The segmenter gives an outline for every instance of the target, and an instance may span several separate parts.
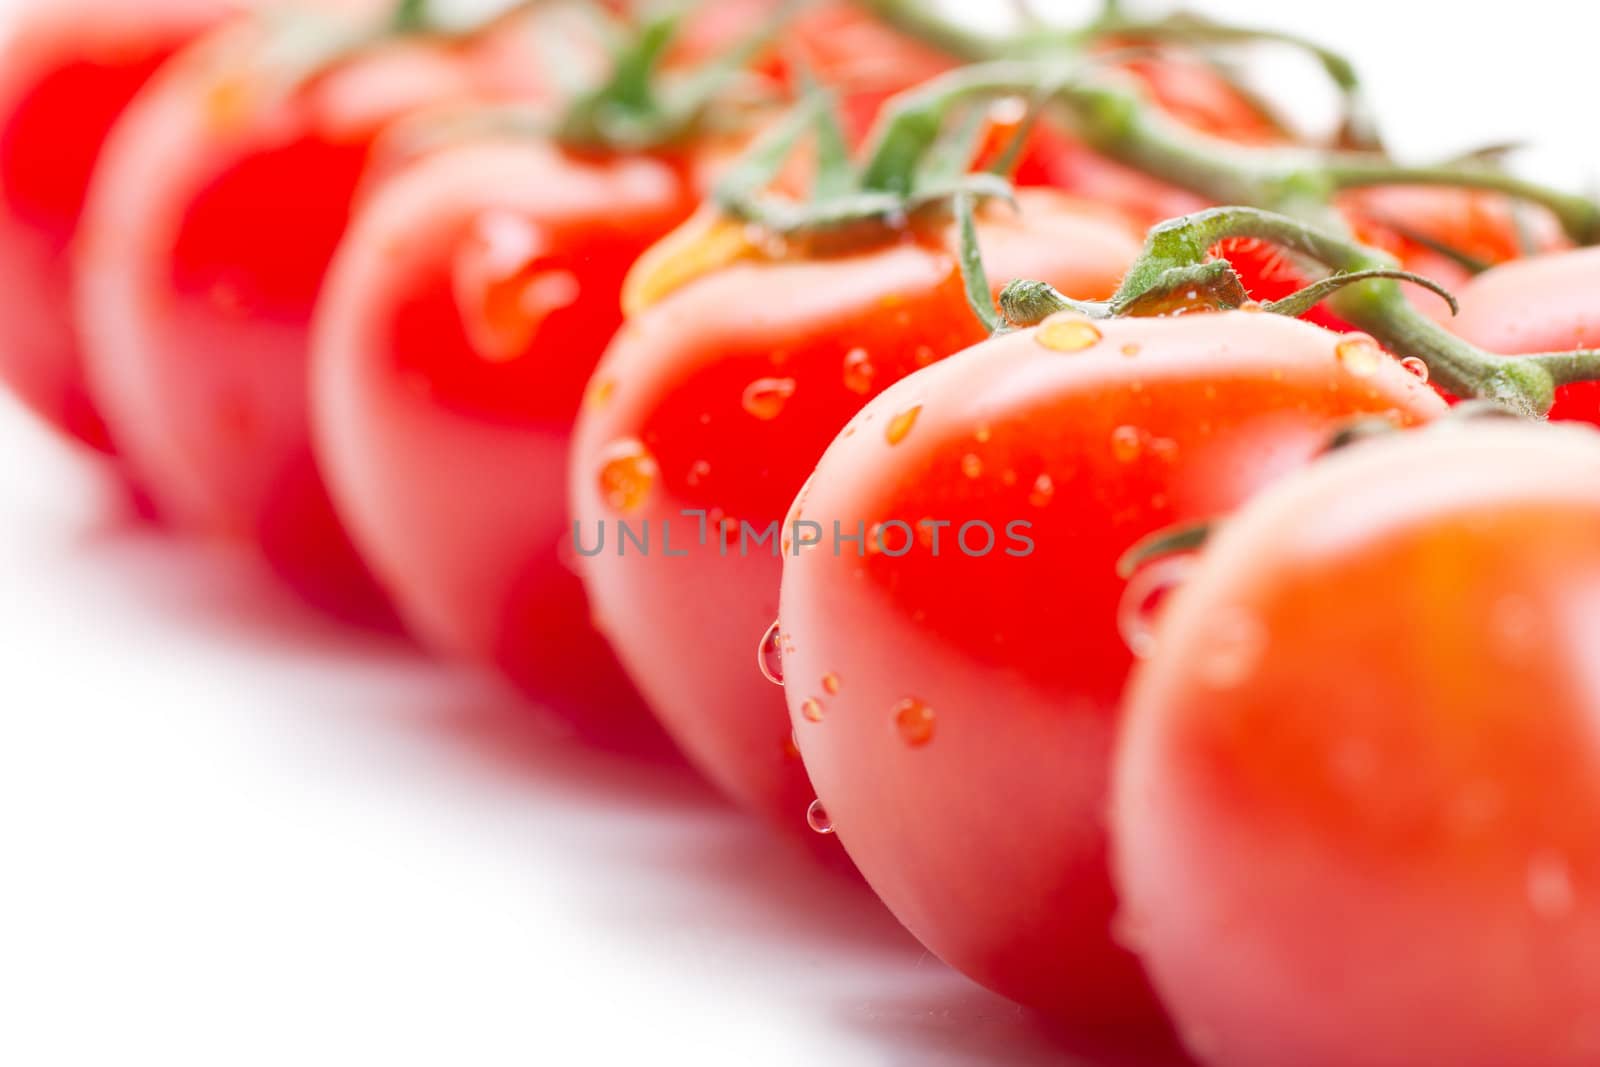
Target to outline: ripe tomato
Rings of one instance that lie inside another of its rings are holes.
[[[1070,315],[990,341],[905,379],[874,400],[830,448],[796,504],[797,516],[829,530],[825,545],[786,558],[781,603],[786,689],[798,743],[825,816],[873,888],[929,949],[979,982],[1074,1026],[1127,1027],[1159,1016],[1135,959],[1114,943],[1104,812],[1119,703],[1133,657],[1118,631],[1119,607],[1143,603],[1116,574],[1118,557],[1142,538],[1168,527],[1227,513],[1264,484],[1303,465],[1344,421],[1368,414],[1413,424],[1443,412],[1442,401],[1368,340],[1342,337],[1302,322],[1243,311],[1096,323]],[[835,522],[844,531],[879,530],[874,552],[831,543]]]
[[[1588,248],[1508,263],[1480,275],[1460,292],[1461,313],[1450,326],[1462,337],[1490,351],[1510,355],[1600,347],[1600,249]],[[1579,383],[1559,388],[1551,418],[1600,424],[1600,383]]]
[[[340,614],[362,619],[383,619],[384,605],[336,521],[310,454],[305,399],[309,320],[324,272],[350,215],[352,197],[375,137],[393,118],[433,103],[490,93],[538,94],[542,88],[524,49],[503,48],[496,34],[459,44],[440,38],[408,38],[360,49],[306,80],[286,64],[285,37],[266,23],[222,30],[172,62],[135,101],[109,140],[86,207],[78,259],[78,302],[91,387],[114,437],[162,513],[184,526],[255,541],[272,567],[307,598]]]
[[[1134,683],[1117,765],[1112,826],[1127,929],[1196,1055],[1219,1067],[1375,1067],[1593,1064],[1600,1055],[1594,1008],[1600,997],[1600,674],[1600,441],[1589,428],[1497,424],[1403,436],[1354,448],[1264,495],[1226,528],[1162,620],[1159,650]]]
[[[812,794],[792,742],[782,694],[756,671],[756,646],[777,615],[780,546],[774,537],[741,555],[738,523],[748,522],[756,534],[779,522],[824,447],[862,404],[894,381],[985,336],[965,299],[957,265],[942,227],[919,238],[859,248],[836,255],[796,256],[736,263],[684,287],[626,324],[601,364],[578,428],[572,467],[572,508],[584,554],[604,531],[605,551],[579,562],[599,623],[650,704],[689,757],[731,797],[799,832]],[[1091,297],[1109,294],[1139,248],[1134,234],[1120,221],[1049,190],[1023,191],[1023,219],[998,209],[984,213],[980,231],[993,277],[1043,276],[1067,291]],[[653,536],[650,553],[617,554],[622,522]],[[717,535],[727,523],[733,548],[723,557]]]
[[[407,622],[424,641],[442,650],[496,664],[525,689],[570,711],[589,731],[615,735],[649,722],[603,641],[593,631],[579,580],[562,553],[571,548],[566,496],[569,439],[588,377],[621,319],[618,291],[637,255],[691,212],[696,195],[684,161],[654,156],[579,156],[538,141],[465,145],[423,161],[378,189],[353,227],[329,274],[314,333],[312,413],[317,451],[340,515]]]
[[[165,0],[134,5],[122,0],[57,0],[50,4],[33,4],[16,17],[0,57],[0,375],[26,405],[62,432],[98,450],[113,451],[105,425],[88,396],[71,308],[69,256],[91,174],[109,129],[139,88],[180,47],[240,8],[241,0]]]

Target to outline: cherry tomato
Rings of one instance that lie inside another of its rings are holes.
[[[88,199],[78,260],[78,302],[91,387],[114,437],[162,513],[182,526],[256,542],[272,567],[307,598],[339,614],[361,619],[383,619],[387,609],[337,523],[310,455],[305,400],[309,320],[324,272],[349,218],[353,195],[375,137],[393,118],[439,102],[496,93],[537,95],[542,89],[524,50],[503,48],[495,34],[463,44],[440,38],[407,38],[359,49],[307,79],[294,64],[290,38],[265,22],[223,30],[172,62],[134,102],[111,137]]]
[[[56,0],[49,4],[33,4],[16,17],[0,58],[0,375],[32,410],[65,434],[105,453],[113,449],[103,421],[88,395],[71,308],[69,256],[90,177],[109,129],[141,86],[179,48],[242,7],[239,0],[164,0],[132,5],[123,0]]]
[[[1460,291],[1461,313],[1450,326],[1462,337],[1490,351],[1510,355],[1600,347],[1600,249],[1587,248],[1510,263],[1485,272]],[[1579,383],[1559,388],[1551,418],[1600,424],[1600,383]]]
[[[1594,1010],[1600,993],[1600,755],[1600,673],[1600,441],[1589,428],[1498,424],[1418,433],[1356,447],[1265,494],[1226,527],[1161,621],[1158,652],[1133,685],[1117,766],[1112,826],[1125,927],[1196,1055],[1217,1067],[1378,1067],[1594,1064],[1600,1053]]]
[[[589,376],[620,321],[619,290],[637,255],[692,211],[695,195],[684,161],[652,156],[579,156],[538,141],[466,145],[428,158],[376,191],[340,250],[319,308],[314,348],[312,410],[317,452],[343,520],[413,631],[437,649],[496,664],[526,690],[567,710],[588,731],[615,736],[649,722],[604,642],[593,631],[580,582],[572,568],[566,498],[569,438]]]
[[[756,671],[757,646],[777,615],[780,537],[740,550],[741,523],[749,523],[752,538],[779,522],[825,445],[864,402],[902,376],[981,339],[984,330],[967,304],[945,226],[915,239],[874,244],[833,255],[800,255],[737,263],[693,282],[627,323],[601,364],[578,428],[570,484],[584,579],[602,629],[674,738],[702,771],[739,802],[800,833],[812,794],[792,741],[782,693]],[[1022,219],[1006,211],[985,212],[980,234],[994,279],[1036,275],[1088,297],[1108,295],[1139,248],[1126,224],[1048,190],[1024,192]],[[623,522],[654,537],[649,553],[618,554]],[[724,528],[732,546],[725,557],[719,547]],[[604,550],[587,558],[603,533]]]
[[[992,340],[907,378],[876,398],[830,448],[796,503],[796,515],[827,530],[823,545],[786,557],[781,602],[785,681],[793,726],[819,802],[813,817],[831,827],[874,889],[926,947],[976,980],[1075,1027],[1137,1027],[1160,1016],[1135,959],[1114,942],[1104,814],[1119,702],[1133,658],[1124,637],[1142,645],[1142,608],[1161,587],[1119,580],[1117,560],[1141,539],[1172,526],[1225,514],[1263,485],[1305,464],[1347,419],[1376,414],[1406,425],[1438,415],[1444,402],[1365,338],[1344,338],[1299,321],[1244,311],[1094,323],[1071,314]],[[866,526],[870,546],[835,545],[834,524],[849,534]]]

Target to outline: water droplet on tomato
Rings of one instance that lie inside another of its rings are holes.
[[[808,722],[815,724],[823,722],[824,716],[824,707],[818,698],[812,697],[803,702],[800,709],[801,716]]]
[[[900,444],[912,431],[922,411],[921,405],[910,408],[898,415],[890,421],[886,429],[886,440],[892,446]]]
[[[1135,357],[1140,354],[1141,348],[1138,344],[1130,343],[1122,345],[1121,352],[1124,356],[1131,357]]]
[[[744,392],[741,404],[747,413],[761,421],[770,421],[777,418],[796,391],[796,381],[790,378],[762,378],[750,384]]]
[[[801,758],[801,753],[799,747],[797,738],[792,730],[785,738],[783,742],[783,751],[786,758],[792,760],[797,760]]]
[[[937,353],[930,347],[926,345],[918,345],[914,351],[914,361],[919,368],[924,368],[937,361]]]
[[[1385,356],[1382,350],[1372,338],[1357,334],[1348,337],[1337,344],[1335,350],[1338,361],[1350,374],[1360,378],[1367,378],[1377,373]]]
[[[927,704],[915,698],[908,698],[898,703],[893,710],[895,727],[903,741],[911,747],[923,747],[932,741],[935,733],[935,712]]]
[[[1056,489],[1052,478],[1047,474],[1041,474],[1036,480],[1029,496],[1029,503],[1036,507],[1047,507],[1053,500]]]
[[[1237,688],[1245,683],[1261,663],[1268,643],[1268,635],[1264,625],[1252,615],[1239,612],[1226,615],[1216,620],[1210,629],[1207,646],[1198,664],[1199,680],[1215,689],[1228,690]]]
[[[781,622],[775,621],[764,634],[758,647],[757,662],[763,676],[770,682],[781,687],[785,684],[782,657],[782,647]]]
[[[975,440],[980,444],[986,444],[990,442],[992,438],[992,432],[989,426],[985,424],[980,424],[976,429],[974,435]]]
[[[700,487],[710,475],[711,469],[710,463],[702,459],[692,464],[686,478],[688,486],[695,488]]]
[[[1401,360],[1401,366],[1423,383],[1427,383],[1430,378],[1430,370],[1428,364],[1420,358],[1414,357],[1407,357]]]
[[[831,696],[837,695],[840,691],[841,685],[838,675],[833,673],[829,673],[822,678],[822,686],[825,692]]]
[[[846,388],[856,394],[865,395],[871,392],[876,376],[876,370],[871,361],[870,353],[864,348],[855,348],[846,355],[843,365],[843,380]]]
[[[459,315],[474,351],[485,360],[502,363],[526,354],[543,322],[552,314],[578,302],[582,284],[571,270],[539,262],[546,252],[544,234],[527,219],[510,211],[494,210],[481,214],[457,253],[453,265],[452,288]]]
[[[602,497],[612,509],[625,513],[637,511],[644,506],[653,491],[658,472],[656,461],[642,443],[631,438],[616,443],[607,451],[598,477]]]
[[[975,480],[981,477],[983,470],[983,461],[977,454],[967,453],[961,461],[961,468],[965,477]]]
[[[1113,430],[1111,437],[1111,447],[1114,458],[1119,462],[1126,464],[1134,463],[1142,456],[1144,448],[1144,434],[1138,427],[1123,425]]]
[[[585,394],[585,407],[591,411],[599,411],[609,404],[616,391],[616,381],[609,379],[596,379],[589,387]]]
[[[1117,625],[1125,644],[1137,659],[1149,659],[1156,650],[1156,625],[1167,598],[1186,580],[1195,562],[1191,555],[1175,555],[1158,559],[1141,569],[1126,586],[1118,606]]]
[[[1052,316],[1044,321],[1035,333],[1035,342],[1048,349],[1059,352],[1076,352],[1091,348],[1102,339],[1101,331],[1091,320],[1076,312],[1063,312]]]
[[[1570,915],[1576,906],[1576,893],[1569,864],[1561,854],[1546,851],[1536,854],[1530,861],[1526,874],[1526,891],[1529,904],[1537,917],[1549,921],[1560,920]]]
[[[832,820],[820,799],[812,802],[807,811],[806,818],[808,826],[816,833],[823,835],[833,834],[835,830]]]

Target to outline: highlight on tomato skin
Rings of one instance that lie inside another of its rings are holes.
[[[135,5],[122,0],[51,0],[12,15],[0,59],[0,377],[32,411],[63,434],[103,453],[114,447],[85,385],[70,296],[69,250],[76,233],[90,177],[107,134],[129,101],[167,59],[202,33],[244,10],[243,0],[163,0]]]
[[[1389,436],[1354,446],[1269,490],[1224,525],[1161,619],[1158,654],[1139,668],[1117,757],[1112,826],[1125,929],[1198,1060],[1217,1067],[1580,1064],[1596,1062],[1600,932],[1600,755],[1594,725],[1600,690],[1594,666],[1600,645],[1600,437],[1590,428],[1495,421]]]
[[[1450,326],[1460,336],[1488,350],[1507,355],[1597,348],[1600,342],[1600,249],[1588,248],[1542,255],[1497,267],[1478,276],[1460,291],[1461,313]],[[1559,387],[1550,417],[1558,421],[1578,421],[1600,426],[1600,383],[1577,383]]]
[[[1179,524],[1224,515],[1259,489],[1307,464],[1348,420],[1372,415],[1409,426],[1443,414],[1443,401],[1372,343],[1269,314],[1238,312],[1095,322],[1069,313],[992,340],[910,376],[875,398],[828,449],[792,514],[829,532],[821,545],[786,556],[780,608],[786,693],[798,747],[835,834],[890,910],[936,955],[981,983],[1076,1030],[1160,1031],[1163,1016],[1136,962],[1115,938],[1104,814],[1120,697],[1134,659],[1118,621],[1129,586],[1116,576],[1119,557],[1144,537]],[[864,552],[829,540],[835,525],[884,539]]]
[[[438,153],[389,180],[375,193],[338,252],[321,302],[314,335],[311,397],[314,444],[340,516],[413,632],[436,651],[492,665],[541,702],[566,712],[582,731],[617,741],[654,736],[654,724],[590,620],[590,611],[574,569],[566,491],[570,436],[590,374],[621,319],[619,295],[623,278],[641,251],[692,211],[696,196],[690,160],[648,155],[574,155],[540,139],[469,144]]]
[[[897,380],[987,336],[966,298],[948,223],[929,221],[919,231],[855,243],[826,254],[793,247],[724,262],[659,299],[625,324],[599,367],[579,424],[571,469],[572,512],[584,550],[577,561],[600,624],[635,682],[689,759],[730,797],[834,857],[838,846],[806,833],[804,815],[814,795],[794,747],[783,695],[756,670],[756,648],[777,615],[782,534],[751,542],[779,525],[818,456],[862,404]],[[993,279],[1040,275],[1087,297],[1110,295],[1140,247],[1136,233],[1116,214],[1048,190],[1023,190],[1020,215],[998,202],[981,212],[980,238]],[[624,526],[653,538],[648,552],[625,551],[619,542]]]
[[[355,621],[393,626],[391,612],[335,517],[311,455],[305,401],[309,321],[325,270],[349,220],[354,196],[374,141],[393,120],[426,107],[481,97],[537,99],[548,91],[538,67],[495,47],[495,33],[515,33],[515,23],[463,44],[442,38],[395,39],[350,53],[307,78],[284,66],[271,23],[251,21],[213,34],[175,58],[142,92],[113,131],[91,189],[76,259],[78,311],[92,393],[137,480],[148,489],[160,513],[182,529],[253,543],[287,584],[312,603]],[[334,25],[353,25],[357,16],[342,8],[317,14]]]

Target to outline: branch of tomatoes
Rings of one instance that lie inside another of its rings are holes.
[[[1148,313],[1166,298],[1188,292],[1178,282],[1208,290],[1237,279],[1225,263],[1211,263],[1211,249],[1231,237],[1257,237],[1300,253],[1342,275],[1328,303],[1339,316],[1374,336],[1398,356],[1422,359],[1440,386],[1461,397],[1490,400],[1524,416],[1547,414],[1559,385],[1600,379],[1600,354],[1583,351],[1508,358],[1488,353],[1450,334],[1405,301],[1392,272],[1399,267],[1390,256],[1356,243],[1332,201],[1341,190],[1378,185],[1434,185],[1496,191],[1547,208],[1574,241],[1587,244],[1600,240],[1600,204],[1515,177],[1476,161],[1422,168],[1399,165],[1374,152],[1242,146],[1207,137],[1171,121],[1132,92],[1095,75],[1097,64],[1051,58],[1038,60],[1004,60],[964,68],[900,98],[886,117],[865,172],[887,186],[944,126],[948,113],[973,102],[1020,95],[1047,99],[1062,112],[1079,138],[1107,157],[1217,202],[1242,207],[1201,213],[1158,226],[1123,292],[1106,308],[1077,307],[1085,313]],[[1294,298],[1277,309],[1286,312],[1302,307]]]

